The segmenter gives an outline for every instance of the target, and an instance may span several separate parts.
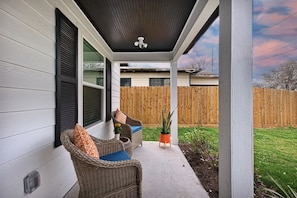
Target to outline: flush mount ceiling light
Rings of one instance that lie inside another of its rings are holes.
[[[135,47],[136,46],[139,46],[140,50],[141,49],[147,48],[148,44],[146,43],[144,43],[144,37],[138,37],[138,41],[134,42]]]

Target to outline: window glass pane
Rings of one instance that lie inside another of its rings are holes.
[[[170,86],[170,79],[162,79],[164,80],[163,85],[166,86]]]
[[[131,78],[121,78],[120,81],[121,86],[131,86]]]
[[[161,79],[152,79],[151,77],[150,82],[150,86],[161,86]]]
[[[85,126],[93,123],[102,120],[101,112],[102,94],[102,90],[85,86],[83,88],[83,125]]]
[[[104,57],[94,48],[85,40],[83,42],[83,80],[87,82],[102,86],[104,85]]]
[[[104,57],[92,46],[85,40],[83,42],[83,81],[94,84],[100,86],[92,86],[86,83],[84,84],[83,89],[83,125],[86,126],[94,123],[103,120],[103,108],[104,100],[102,99],[104,95],[104,89],[105,83],[104,74],[105,64]]]
[[[149,85],[152,86],[169,86],[170,84],[170,79],[168,78],[150,78],[149,81]]]

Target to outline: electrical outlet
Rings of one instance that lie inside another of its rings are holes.
[[[30,172],[23,180],[24,184],[24,192],[27,194],[31,193],[37,189],[40,185],[40,176],[39,172],[38,172],[34,170],[35,171]]]

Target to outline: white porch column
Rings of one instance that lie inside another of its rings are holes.
[[[178,145],[178,99],[177,80],[177,61],[173,61],[175,62],[171,62],[170,77],[170,110],[171,108],[170,112],[174,111],[174,113],[172,117],[171,132],[171,138],[172,144]]]
[[[227,1],[220,1],[220,23],[219,74],[219,167],[219,194],[220,198],[253,198],[253,176],[254,172],[253,153],[253,119],[252,96],[252,1],[248,0],[231,0]]]

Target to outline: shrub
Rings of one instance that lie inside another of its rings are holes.
[[[195,152],[200,153],[203,157],[202,161],[203,160],[207,160],[209,161],[214,165],[212,166],[218,167],[218,151],[215,149],[216,147],[214,142],[208,134],[203,132],[203,128],[198,128],[200,127],[196,128],[193,128],[192,131],[185,133],[185,137],[186,141],[191,143]]]

